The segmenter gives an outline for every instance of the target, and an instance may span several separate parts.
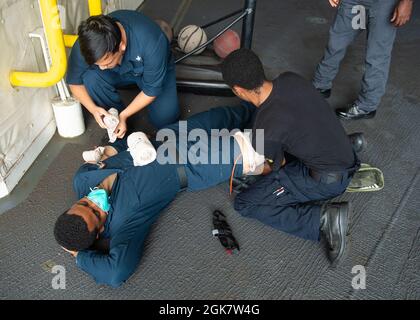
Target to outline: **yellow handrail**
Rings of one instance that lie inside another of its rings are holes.
[[[35,72],[27,72],[11,71],[9,77],[10,82],[12,86],[37,87],[48,87],[54,85],[62,79],[67,69],[67,61],[65,47],[72,47],[74,43],[77,39],[77,35],[63,35],[57,5],[57,0],[39,0],[39,4],[43,21],[46,36],[51,58],[51,68],[46,72],[41,73]],[[90,15],[98,15],[102,13],[101,6],[101,0],[88,0]]]
[[[101,1],[102,0],[88,0],[89,12],[90,16],[93,16],[102,14]],[[78,37],[77,35],[64,35],[64,42],[66,47],[73,47],[73,46],[76,41]]]
[[[57,5],[57,0],[39,0],[40,8],[51,58],[51,68],[46,72],[41,73],[33,72],[25,72],[11,71],[9,78],[12,86],[39,87],[48,87],[54,85],[63,78],[67,68],[67,61],[64,44],[63,37]]]

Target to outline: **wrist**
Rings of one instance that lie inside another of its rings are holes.
[[[126,121],[129,117],[126,113],[125,111],[126,110],[122,111],[119,115],[120,120],[122,121]]]
[[[98,107],[96,105],[92,105],[88,107],[86,105],[86,109],[92,114],[95,112]]]

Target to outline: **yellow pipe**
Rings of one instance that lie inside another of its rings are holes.
[[[98,15],[102,14],[101,1],[102,0],[89,0],[88,3],[90,16]],[[73,46],[76,41],[78,37],[77,35],[64,35],[64,42],[66,47],[73,47]]]
[[[76,41],[78,37],[77,35],[64,35],[64,44],[65,46],[70,48],[73,47],[73,46]]]
[[[98,15],[102,14],[101,0],[90,0],[88,1],[89,9],[90,16]]]
[[[54,85],[62,79],[67,69],[67,61],[59,15],[57,5],[57,0],[39,0],[39,4],[41,11],[41,16],[43,20],[44,27],[51,58],[51,66],[48,72],[41,73],[31,72],[25,72],[11,71],[9,78],[12,86],[37,87],[48,87]]]

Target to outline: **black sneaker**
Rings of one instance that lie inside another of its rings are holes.
[[[348,120],[369,119],[374,117],[376,114],[376,110],[370,112],[368,111],[361,110],[357,105],[353,104],[344,108],[340,108],[336,110],[336,113],[340,118]]]

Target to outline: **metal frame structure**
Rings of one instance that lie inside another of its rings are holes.
[[[175,60],[177,71],[177,86],[179,90],[201,94],[220,95],[224,96],[229,95],[233,95],[231,89],[223,82],[221,75],[220,65],[189,65],[186,59],[190,57],[196,52],[206,47],[230,28],[237,23],[242,20],[241,47],[251,49],[257,0],[245,0],[244,9],[237,10],[202,26],[203,29],[226,20],[239,14],[239,16],[222,28],[216,35],[200,46],[191,52]],[[214,75],[219,73],[218,79],[205,79],[205,74],[210,72]],[[179,75],[179,69],[183,69],[183,76]],[[190,78],[184,74],[191,74],[191,78]],[[197,76],[201,74],[203,77]]]

